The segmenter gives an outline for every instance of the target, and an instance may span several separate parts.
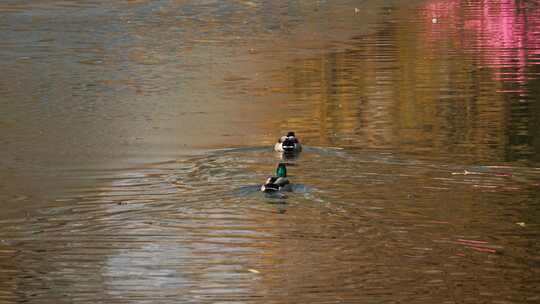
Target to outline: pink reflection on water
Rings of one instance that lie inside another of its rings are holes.
[[[530,78],[537,78],[538,75],[527,74],[526,67],[540,64],[540,5],[532,5],[532,2],[509,0],[481,1],[451,0],[435,0],[428,3],[424,8],[424,13],[427,25],[427,41],[434,47],[436,43],[441,43],[450,38],[481,66],[486,66],[495,69],[495,78],[499,80],[523,83]]]

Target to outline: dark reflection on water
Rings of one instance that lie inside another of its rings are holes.
[[[78,2],[50,1],[10,1],[0,4],[0,104],[3,114],[0,118],[0,201],[4,210],[0,218],[0,303],[96,303],[349,303],[353,302],[456,303],[538,303],[539,270],[540,110],[540,8],[535,1],[170,1]],[[287,160],[294,191],[272,198],[257,190],[281,159],[270,148],[278,135],[294,129],[307,147],[298,159]]]

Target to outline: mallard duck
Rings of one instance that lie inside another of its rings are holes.
[[[275,192],[279,191],[288,190],[290,183],[287,177],[286,165],[284,163],[280,163],[276,170],[276,176],[269,177],[261,187],[261,192]]]
[[[289,153],[296,153],[301,151],[302,147],[297,137],[296,137],[294,132],[288,132],[286,136],[284,136],[280,137],[278,141],[274,146],[274,150],[278,152]]]

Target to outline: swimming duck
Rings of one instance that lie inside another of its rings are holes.
[[[297,137],[296,137],[294,132],[288,132],[286,136],[284,136],[280,137],[278,141],[274,146],[274,150],[278,152],[289,153],[296,153],[301,151],[302,147]]]
[[[261,192],[275,192],[285,190],[289,190],[290,182],[287,178],[287,172],[285,163],[280,163],[276,170],[276,176],[269,177],[261,187]]]

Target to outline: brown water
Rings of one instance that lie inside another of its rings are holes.
[[[18,1],[0,3],[0,145],[0,303],[533,303],[540,302],[540,22],[540,5],[535,1],[496,0],[492,1],[143,1]],[[294,129],[306,147],[288,168],[294,191],[277,196],[265,196],[257,189],[281,159],[270,148],[279,135]]]

